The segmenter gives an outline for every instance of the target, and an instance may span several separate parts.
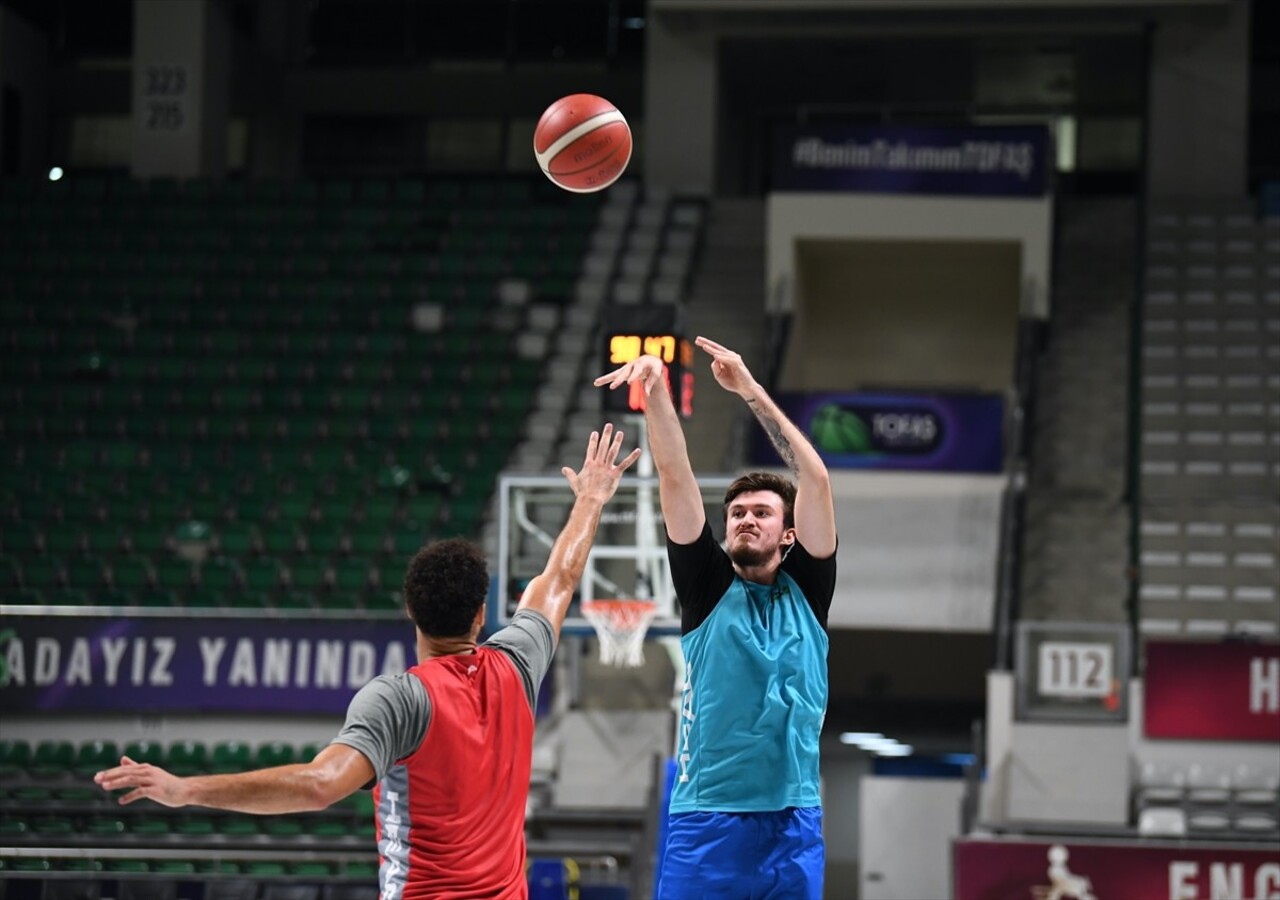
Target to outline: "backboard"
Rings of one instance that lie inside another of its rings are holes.
[[[594,634],[594,630],[580,610],[581,599],[653,599],[658,608],[648,633],[652,635],[679,635],[680,617],[669,572],[657,477],[628,475],[623,478],[613,499],[606,506],[577,596],[571,606],[562,629],[567,634]],[[517,607],[522,589],[544,568],[553,542],[566,521],[575,496],[561,475],[507,475],[499,479],[498,598],[495,623],[498,628],[509,622]],[[699,482],[707,518],[718,541],[723,539],[722,503],[725,490],[733,479],[729,476],[699,476]]]

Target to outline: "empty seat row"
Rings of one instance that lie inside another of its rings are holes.
[[[20,774],[39,779],[71,774],[80,777],[90,776],[101,769],[118,765],[122,754],[140,763],[150,763],[167,768],[179,774],[234,772],[308,761],[322,748],[316,744],[297,745],[281,742],[266,742],[256,745],[238,741],[225,741],[212,744],[196,741],[179,741],[166,744],[157,741],[139,740],[118,744],[113,741],[87,741],[78,744],[67,740],[36,741],[0,739],[0,779],[8,785]]]

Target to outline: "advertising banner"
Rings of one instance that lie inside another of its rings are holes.
[[[1241,643],[1147,642],[1145,650],[1144,689],[1144,728],[1148,738],[1280,742],[1280,644]]]
[[[1003,469],[1003,398],[997,394],[918,394],[810,393],[781,395],[779,406],[806,433],[829,468],[883,469],[997,473]],[[778,459],[762,429],[754,429],[754,461],[763,465],[777,465]]]
[[[1051,898],[1086,900],[1121,898],[1128,900],[1247,900],[1280,897],[1280,860],[1275,846],[1252,848],[1225,846],[1118,842],[1114,843],[1062,841],[1006,841],[957,839],[953,844],[955,900],[1047,900]]]
[[[0,711],[54,711],[73,710],[153,712],[237,711],[342,714],[356,691],[376,675],[400,673],[416,662],[415,629],[406,618],[326,621],[256,619],[7,615],[0,622]]]
[[[1047,189],[1047,164],[1050,141],[1046,126],[894,127],[886,126],[786,125],[775,130],[771,191],[798,191],[904,193],[944,195],[1043,196]]]

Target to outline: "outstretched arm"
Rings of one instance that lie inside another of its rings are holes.
[[[645,392],[645,415],[650,449],[659,478],[660,501],[668,537],[677,544],[690,544],[699,537],[705,524],[705,513],[701,495],[688,455],[684,434],[672,400],[662,359],[651,355],[645,355],[593,381],[596,386],[607,386],[612,390],[624,385],[640,384]]]
[[[146,797],[171,808],[191,805],[256,814],[273,814],[320,810],[350,795],[375,778],[374,767],[364,755],[349,746],[333,744],[324,749],[309,763],[282,766],[236,774],[178,777],[157,766],[138,763],[124,756],[121,766],[97,773],[93,780],[106,791],[133,788],[118,800],[124,806]]]
[[[836,548],[836,535],[834,505],[829,474],[820,456],[799,428],[792,423],[748,370],[740,355],[705,337],[697,337],[695,343],[712,356],[712,373],[721,386],[741,397],[765,430],[773,446],[796,479],[797,489],[794,512],[797,539],[812,556],[822,559],[831,556]]]
[[[613,433],[613,425],[605,424],[602,434],[591,432],[584,464],[579,472],[567,467],[561,470],[574,491],[576,498],[567,522],[554,543],[544,571],[533,579],[523,592],[518,608],[536,609],[551,622],[557,638],[574,592],[580,582],[598,527],[603,507],[615,492],[622,475],[639,457],[641,450],[636,448],[619,464],[615,464],[624,437],[622,432]]]

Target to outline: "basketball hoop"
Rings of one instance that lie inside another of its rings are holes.
[[[581,601],[582,613],[592,626],[598,636],[600,651],[599,657],[602,664],[623,668],[643,666],[644,661],[643,644],[649,625],[656,613],[656,604],[652,600],[636,599],[602,599]]]

